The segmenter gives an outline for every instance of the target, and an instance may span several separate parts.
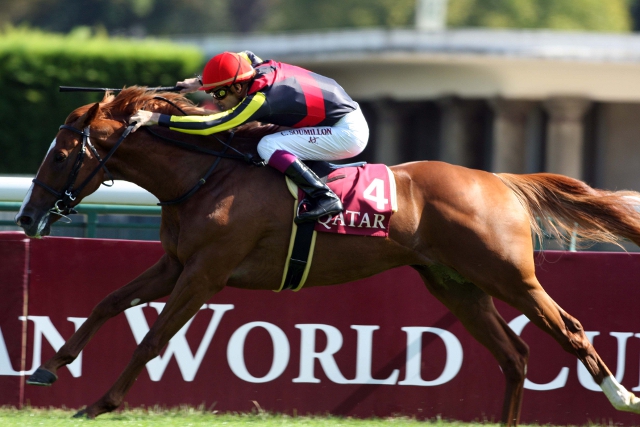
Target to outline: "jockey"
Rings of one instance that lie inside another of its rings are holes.
[[[299,213],[295,220],[298,223],[315,220],[323,215],[339,213],[344,209],[339,199],[301,160],[337,160],[349,158],[361,153],[366,146],[369,134],[368,126],[359,107],[335,81],[299,67],[271,60],[263,61],[250,51],[238,53],[225,52],[215,56],[206,64],[201,78],[187,79],[176,84],[186,93],[202,90],[211,95],[221,112],[204,116],[172,116],[140,110],[130,118],[130,122],[137,122],[137,126],[158,124],[180,132],[203,135],[225,131],[254,120],[294,128],[263,137],[257,147],[258,153],[267,164],[282,172],[305,192],[310,200],[308,210]]]

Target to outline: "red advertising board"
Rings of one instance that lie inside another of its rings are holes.
[[[22,233],[0,233],[0,339],[4,344],[0,343],[0,404],[18,406],[23,402],[24,384],[23,377],[12,375],[3,375],[9,365],[13,365],[17,371],[24,370],[25,353],[26,349],[25,340],[25,325],[18,319],[26,314],[27,306],[28,260],[29,241]]]
[[[220,411],[251,411],[257,405],[273,412],[350,415],[359,417],[405,415],[427,418],[439,416],[460,420],[499,420],[505,383],[496,361],[426,289],[411,268],[400,268],[363,280],[333,287],[305,289],[297,293],[226,289],[209,301],[183,330],[176,335],[161,355],[149,363],[126,398],[129,406],[154,405],[202,404]],[[15,233],[0,233],[0,285],[3,297],[0,301],[0,404],[79,407],[94,402],[111,386],[164,304],[159,302],[133,308],[107,322],[73,364],[59,371],[59,380],[51,388],[23,387],[25,376],[52,355],[109,292],[126,283],[155,262],[163,254],[159,243],[87,239],[49,238],[29,242]],[[640,274],[640,254],[546,252],[538,256],[537,274],[550,295],[564,308],[579,319],[601,355],[623,385],[640,394],[640,319],[636,307],[640,290],[634,281]],[[552,339],[534,327],[514,309],[497,302],[500,312],[532,348],[523,407],[522,422],[578,424],[601,421],[637,426],[640,416],[616,411],[573,356],[566,353]]]

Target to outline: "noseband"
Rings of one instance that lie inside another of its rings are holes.
[[[90,141],[90,125],[81,130],[69,125],[61,125],[59,129],[69,130],[82,136],[82,144],[73,166],[71,173],[63,190],[59,192],[49,186],[43,182],[34,178],[33,183],[40,186],[53,195],[58,198],[49,212],[67,218],[68,215],[78,213],[72,206],[72,204],[80,193],[99,171],[100,169],[104,169],[113,186],[113,177],[106,167],[105,164],[110,158],[135,126],[135,122],[127,127],[119,139],[103,160],[96,149]],[[80,185],[74,189],[74,186],[85,158],[87,146],[99,161],[98,165]]]

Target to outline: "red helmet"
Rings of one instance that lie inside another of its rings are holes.
[[[203,86],[198,90],[209,90],[217,87],[230,85],[236,83],[248,80],[253,76],[254,70],[250,63],[239,54],[230,52],[223,52],[210,59],[203,70],[202,80]]]

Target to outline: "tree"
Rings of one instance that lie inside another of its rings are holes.
[[[156,0],[2,0],[3,5],[0,9],[0,23],[25,24],[47,30],[66,33],[79,26],[105,29],[109,34],[142,36],[146,35],[165,36],[185,34],[204,34],[297,31],[344,28],[379,27],[387,28],[410,27],[414,25],[416,0]],[[450,27],[535,28],[618,32],[629,31],[632,27],[631,9],[640,17],[640,0],[448,0],[448,23]]]
[[[623,32],[630,31],[632,27],[632,22],[628,0],[512,0],[449,0],[448,23],[450,27],[481,27],[504,28],[546,28],[560,30],[583,30],[592,31]]]
[[[163,35],[230,32],[235,30],[229,17],[228,8],[231,0],[182,0],[178,2],[171,0],[2,0],[21,5],[4,9],[0,13],[0,22],[10,23],[14,25],[24,24],[49,31],[68,33],[75,27],[82,26],[106,29],[109,34],[137,36],[152,35]],[[236,0],[241,2],[247,0]]]
[[[415,14],[415,0],[279,0],[276,8],[266,24],[265,29],[270,31],[309,30],[336,28],[370,27],[399,27],[412,26]]]
[[[226,33],[231,32],[246,33],[258,31],[314,30],[326,28],[369,27],[373,26],[394,27],[412,25],[415,5],[415,0],[183,0],[179,1],[171,0],[2,0],[8,4],[0,9],[0,23],[25,24],[47,30],[66,33],[78,26],[105,28],[109,34],[126,35],[165,35]]]

